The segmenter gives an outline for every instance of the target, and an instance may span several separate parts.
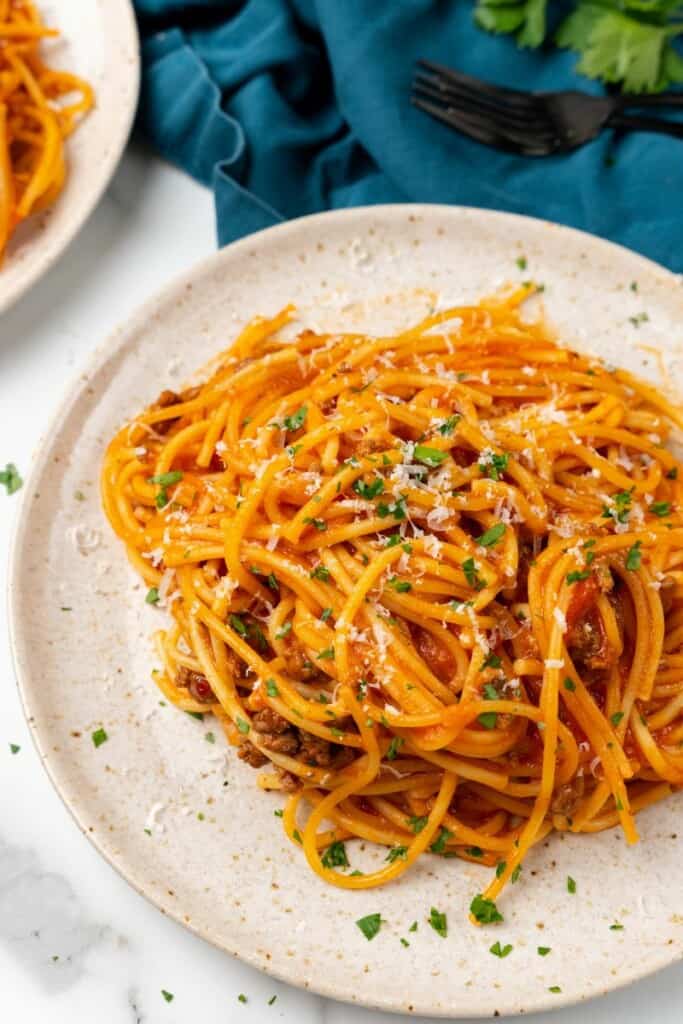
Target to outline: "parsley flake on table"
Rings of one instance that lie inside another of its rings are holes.
[[[173,993],[162,989],[161,994],[165,1001],[169,1003],[173,1001],[174,997]]]
[[[577,890],[577,885],[575,881],[571,876],[567,876],[567,891],[571,894],[575,894]]]
[[[538,955],[544,957],[548,955],[551,951],[551,947],[538,946],[537,951]]]
[[[11,754],[16,755],[20,750],[21,749],[19,745],[10,742],[9,747]]]
[[[439,911],[434,907],[431,907],[430,915],[428,922],[435,932],[441,937],[445,939],[448,933],[447,919],[447,915]]]
[[[16,466],[12,463],[7,463],[4,470],[0,470],[0,485],[4,485],[8,496],[10,496],[17,492],[23,485],[23,480],[18,471]]]
[[[476,921],[482,924],[501,922],[505,919],[498,910],[494,901],[484,898],[482,894],[477,894],[473,899],[470,905],[470,911]]]
[[[92,741],[96,749],[99,747],[109,739],[108,735],[104,728],[99,728],[91,734]]]
[[[159,602],[160,598],[159,592],[157,587],[151,587],[148,591],[145,598],[145,602],[149,604],[156,604]]]
[[[355,923],[368,941],[372,940],[376,936],[380,930],[382,922],[380,913],[374,913],[357,920]]]
[[[325,851],[321,859],[323,866],[327,868],[339,867],[348,868],[350,865],[346,851],[345,844],[340,841],[334,841]]]
[[[498,940],[490,947],[489,952],[500,959],[507,957],[513,951],[513,946],[509,944],[502,946]]]

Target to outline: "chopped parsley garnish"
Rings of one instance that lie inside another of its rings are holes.
[[[10,751],[12,755],[16,755],[20,750],[21,749],[19,745],[10,742],[9,747]]]
[[[303,841],[300,833],[298,829],[295,828],[292,834],[295,841],[301,845],[303,845]]]
[[[500,941],[497,941],[490,947],[489,952],[495,956],[502,959],[508,956],[511,951],[512,953],[513,947],[511,944],[507,944],[501,947]]]
[[[477,721],[486,729],[491,730],[495,728],[497,724],[497,712],[485,712],[477,716]],[[484,686],[484,691],[483,695],[485,700],[494,700],[499,699],[499,694],[493,685],[489,683]]]
[[[447,436],[451,435],[457,426],[462,416],[456,414],[447,418],[444,422],[439,425],[438,430],[442,436]]]
[[[463,562],[461,567],[466,579],[468,585],[478,591],[484,589],[486,583],[479,577],[475,563],[473,558],[468,558]]]
[[[442,938],[446,938],[448,933],[447,921],[447,917],[445,913],[439,912],[436,908],[432,907],[428,921],[430,925]]]
[[[183,472],[178,470],[174,470],[153,476],[148,479],[148,482],[164,488],[179,482],[183,479]]]
[[[416,921],[415,920],[409,928],[408,931],[412,933],[417,932],[418,928],[418,922]]]
[[[430,851],[436,854],[440,854],[444,852],[447,843],[453,834],[446,828],[442,826],[440,829],[438,837],[430,846]]]
[[[415,460],[431,468],[439,466],[448,456],[448,452],[435,448],[423,445],[416,445],[413,454]]]
[[[647,313],[643,311],[636,315],[628,318],[630,323],[635,327],[639,327],[641,323],[649,321],[649,317]]]
[[[495,875],[496,873],[496,878],[500,878],[503,874],[507,866],[505,861],[500,861],[496,864],[496,868]]]
[[[293,460],[298,452],[302,449],[303,445],[299,444],[296,445],[288,446],[286,450],[289,457]]]
[[[616,712],[610,716],[610,720],[613,726],[618,726],[622,720],[624,716],[624,712]]]
[[[407,516],[407,510],[405,498],[402,494],[395,502],[390,504],[380,503],[377,507],[377,512],[380,517],[384,518],[391,516],[397,520],[404,520]]]
[[[630,571],[636,571],[640,569],[642,556],[641,547],[641,542],[637,541],[628,551],[626,559],[626,568]]]
[[[572,571],[566,575],[566,582],[570,585],[589,578],[591,574],[591,570],[587,569],[582,571]]]
[[[515,261],[518,268],[523,271],[527,269],[527,260],[525,256],[520,256]]]
[[[145,600],[146,603],[151,604],[155,604],[159,602],[160,598],[159,592],[157,587],[151,587],[148,591]]]
[[[205,734],[205,740],[211,744],[215,744],[215,734],[210,731]]]
[[[616,922],[609,926],[611,931],[612,930],[616,931],[620,930],[624,930],[624,926],[621,924],[617,922]]]
[[[501,658],[495,654],[489,654],[484,661],[481,666],[480,671],[483,671],[488,668],[500,668],[502,664]]]
[[[328,620],[331,615],[333,610],[330,606],[322,610],[322,612],[320,616],[320,620],[324,622]]]
[[[500,480],[501,476],[507,469],[510,456],[506,453],[500,455],[496,454],[492,454],[487,462],[479,462],[479,468],[482,473],[495,481]]]
[[[322,532],[327,530],[327,524],[324,520],[317,518],[306,517],[304,520],[304,524],[308,525],[312,525],[318,531]]]
[[[538,955],[544,957],[548,955],[551,951],[551,947],[538,946],[537,951]]]
[[[483,857],[483,851],[480,847],[476,846],[472,846],[465,849],[465,853],[471,857],[479,858]]]
[[[319,564],[311,571],[310,576],[311,578],[316,579],[323,581],[327,581],[330,577],[330,573],[329,569],[321,564]]]
[[[337,867],[348,868],[350,865],[347,855],[344,843],[340,841],[335,841],[327,848],[322,857],[321,861],[324,867],[329,868]]]
[[[477,544],[484,547],[491,547],[498,543],[503,536],[506,530],[505,524],[500,522],[484,532],[481,536],[476,539]]]
[[[274,679],[270,678],[266,681],[266,689],[268,696],[273,697],[279,696],[279,690],[276,683]]]
[[[238,997],[238,1002],[239,1000],[242,1004],[246,1004],[248,1000],[247,999],[246,995],[242,994],[239,994]]]
[[[405,860],[407,859],[408,847],[404,845],[398,845],[389,849],[385,860],[392,863],[398,859]]]
[[[283,817],[283,813],[284,813],[282,809],[275,809],[273,813],[274,813],[274,816],[281,818]]]
[[[401,747],[404,743],[404,739],[401,737],[394,737],[391,741],[386,754],[387,760],[394,760],[396,757]]]
[[[367,500],[371,500],[380,495],[384,492],[384,482],[382,478],[378,476],[369,484],[359,478],[352,484],[352,490],[360,497]]]
[[[161,994],[165,1001],[169,1003],[173,1001],[174,997],[173,993],[162,989]]]
[[[549,987],[548,991],[554,994],[558,994],[562,991],[560,986],[554,985],[556,986],[553,986]]]
[[[513,884],[514,884],[518,881],[522,871],[522,865],[518,864],[513,870],[510,877]]]
[[[428,820],[427,816],[413,816],[407,819],[407,823],[414,833],[417,834],[423,830],[427,824]]]
[[[292,628],[292,624],[291,620],[286,621],[276,633],[275,636],[278,639],[283,639],[290,633]]]
[[[567,891],[571,894],[575,894],[577,890],[577,886],[575,880],[571,876],[567,876]]]
[[[334,647],[328,647],[320,651],[317,656],[317,660],[334,660],[335,656],[335,652]]]
[[[203,712],[187,711],[186,710],[186,714],[202,722],[204,716]]]
[[[484,898],[482,894],[477,894],[473,899],[470,905],[470,911],[475,920],[482,924],[486,924],[500,922],[504,920],[503,915],[498,910],[494,901]]]
[[[236,725],[239,732],[245,735],[249,733],[250,729],[249,723],[243,719],[238,717],[236,721]]]
[[[284,430],[295,431],[299,429],[304,425],[307,415],[307,410],[306,406],[302,406],[293,414],[284,418],[283,423]]]
[[[380,930],[382,922],[380,913],[374,913],[360,919],[355,922],[357,926],[369,942],[376,936]]]
[[[4,485],[8,496],[17,492],[23,486],[23,480],[18,471],[16,466],[12,463],[7,463],[5,469],[0,471],[0,484]]]
[[[573,693],[576,689],[576,685],[570,677],[566,677],[563,684],[565,689]]]
[[[91,734],[92,741],[96,749],[97,748],[107,741],[109,737],[104,728],[99,728]]]
[[[663,517],[669,514],[671,510],[671,506],[669,502],[653,502],[650,506],[650,511],[658,517]]]
[[[405,947],[410,947],[410,942],[409,944],[408,940],[401,936],[400,940],[401,944]]]
[[[628,519],[632,501],[632,491],[624,491],[616,493],[613,497],[613,509],[607,506],[603,507],[602,518],[611,518],[620,523],[625,523]]]
[[[247,627],[240,617],[234,613],[229,616],[229,622],[232,629],[242,637],[246,637],[248,633]]]
[[[401,580],[397,577],[393,577],[387,581],[389,586],[398,593],[405,593],[412,590],[412,585],[410,582]]]

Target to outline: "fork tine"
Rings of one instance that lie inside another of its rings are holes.
[[[477,94],[484,94],[499,103],[520,109],[532,109],[537,110],[542,104],[542,99],[537,94],[516,90],[482,81],[440,64],[423,59],[419,59],[417,63],[440,78],[447,80],[451,83],[470,90]]]
[[[490,128],[498,134],[509,138],[516,142],[521,142],[526,139],[544,141],[551,146],[556,136],[556,132],[552,124],[547,120],[516,120],[500,110],[492,111],[467,100],[446,98],[438,89],[416,82],[413,86],[413,96],[418,99],[425,100],[445,113],[460,114],[472,121],[476,120],[486,128]]]
[[[414,96],[411,99],[412,104],[450,127],[454,128],[478,142],[517,154],[529,156],[546,156],[556,152],[557,148],[549,139],[538,139],[528,133],[516,138],[508,134],[504,135],[489,123],[467,115],[452,108],[447,109]]]
[[[458,108],[476,111],[487,117],[493,118],[505,124],[512,122],[523,128],[533,123],[540,129],[542,123],[549,132],[553,130],[545,108],[540,104],[538,110],[532,108],[515,110],[507,108],[485,94],[478,94],[473,90],[465,89],[432,75],[428,75],[418,71],[413,83],[413,88],[432,98],[437,99],[444,103],[451,103]]]

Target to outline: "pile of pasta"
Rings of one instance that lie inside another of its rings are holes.
[[[44,63],[40,53],[41,41],[59,34],[44,25],[34,4],[29,0],[0,0],[0,259],[17,225],[34,213],[51,205],[63,189],[67,171],[63,143],[94,103],[93,91],[86,81],[66,72],[55,70]]]
[[[102,479],[105,512],[149,589],[147,600],[166,609],[173,624],[155,635],[161,665],[154,677],[166,698],[187,712],[214,712],[242,759],[259,770],[260,787],[286,793],[283,827],[319,876],[337,886],[361,890],[396,879],[424,854],[465,859],[494,868],[489,885],[472,903],[476,921],[501,919],[494,901],[508,880],[517,880],[525,854],[552,831],[591,833],[620,824],[629,843],[637,839],[635,815],[683,783],[683,520],[680,513],[681,465],[666,443],[672,429],[683,427],[682,413],[648,383],[556,343],[542,321],[528,322],[519,307],[533,289],[526,286],[475,305],[433,313],[409,331],[386,337],[304,331],[291,341],[281,335],[294,310],[253,321],[218,360],[206,382],[179,395],[168,392],[121,430],[108,447]],[[387,846],[386,859],[376,871],[351,873],[345,840],[356,838]]]

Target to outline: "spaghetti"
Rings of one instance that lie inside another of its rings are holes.
[[[87,82],[67,72],[54,70],[44,63],[40,55],[40,44],[44,39],[59,35],[56,31],[45,26],[31,0],[0,0],[0,259],[16,227],[32,214],[50,206],[62,191],[67,173],[63,143],[94,103],[93,92]]]
[[[250,323],[204,383],[179,395],[168,392],[116,436],[107,450],[102,479],[105,512],[150,590],[146,600],[168,608],[174,623],[155,637],[162,667],[154,676],[165,697],[186,712],[213,712],[247,764],[275,769],[259,776],[261,788],[288,793],[283,825],[319,877],[338,886],[361,890],[398,878],[426,851],[495,867],[489,887],[472,902],[473,920],[499,920],[494,901],[508,880],[516,881],[527,851],[552,831],[594,832],[620,824],[629,843],[637,840],[634,814],[683,784],[683,519],[679,510],[681,465],[664,443],[672,427],[683,427],[683,414],[645,382],[554,343],[542,323],[523,320],[518,307],[533,289],[523,287],[504,297],[431,315],[412,329],[391,337],[303,332],[290,342],[279,334],[294,310]],[[349,873],[344,840],[352,837],[388,846],[385,865],[369,874]]]

